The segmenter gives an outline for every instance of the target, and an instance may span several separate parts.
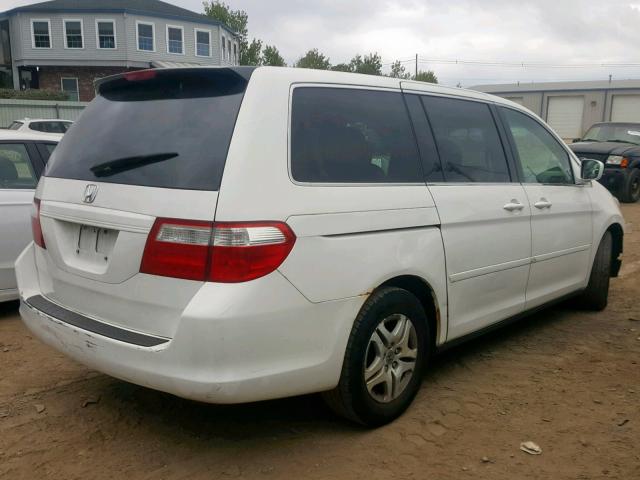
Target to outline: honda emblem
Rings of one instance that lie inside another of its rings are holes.
[[[84,192],[83,201],[85,203],[93,203],[96,197],[98,190],[98,186],[94,184],[91,184],[87,185]]]

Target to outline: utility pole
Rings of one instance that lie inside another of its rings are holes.
[[[415,77],[413,78],[417,79],[418,75],[418,55],[416,52],[415,59]]]

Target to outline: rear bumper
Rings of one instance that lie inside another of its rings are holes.
[[[46,343],[89,367],[120,379],[187,398],[212,403],[240,403],[284,397],[332,389],[338,383],[345,349],[352,323],[365,299],[355,298],[334,302],[310,303],[279,272],[246,284],[205,284],[183,312],[173,339],[155,337],[157,342],[133,342],[113,331],[113,326],[84,317],[80,312],[72,312],[47,300],[39,289],[33,244],[19,256],[16,267],[19,288],[22,301],[20,311],[24,322],[34,335]],[[77,317],[82,317],[94,323],[82,324]]]

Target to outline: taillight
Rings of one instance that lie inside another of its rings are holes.
[[[295,235],[285,223],[277,222],[218,223],[165,219],[157,219],[148,237],[140,269],[141,273],[185,279],[226,283],[239,283],[259,278],[276,270],[288,256],[295,242]]]
[[[39,198],[34,198],[31,214],[31,220],[33,239],[36,245],[40,246],[41,248],[46,249],[46,245],[44,239],[40,219],[40,206],[41,202]]]

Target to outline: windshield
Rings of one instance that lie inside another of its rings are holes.
[[[247,81],[231,69],[183,69],[179,70],[153,71],[145,76],[116,78],[101,85],[99,94],[83,113],[80,120],[70,129],[52,155],[45,176],[52,177],[166,188],[198,190],[218,190],[231,138]]]
[[[640,145],[640,124],[603,124],[594,126],[585,134],[584,139],[585,141],[608,142],[622,142]]]

